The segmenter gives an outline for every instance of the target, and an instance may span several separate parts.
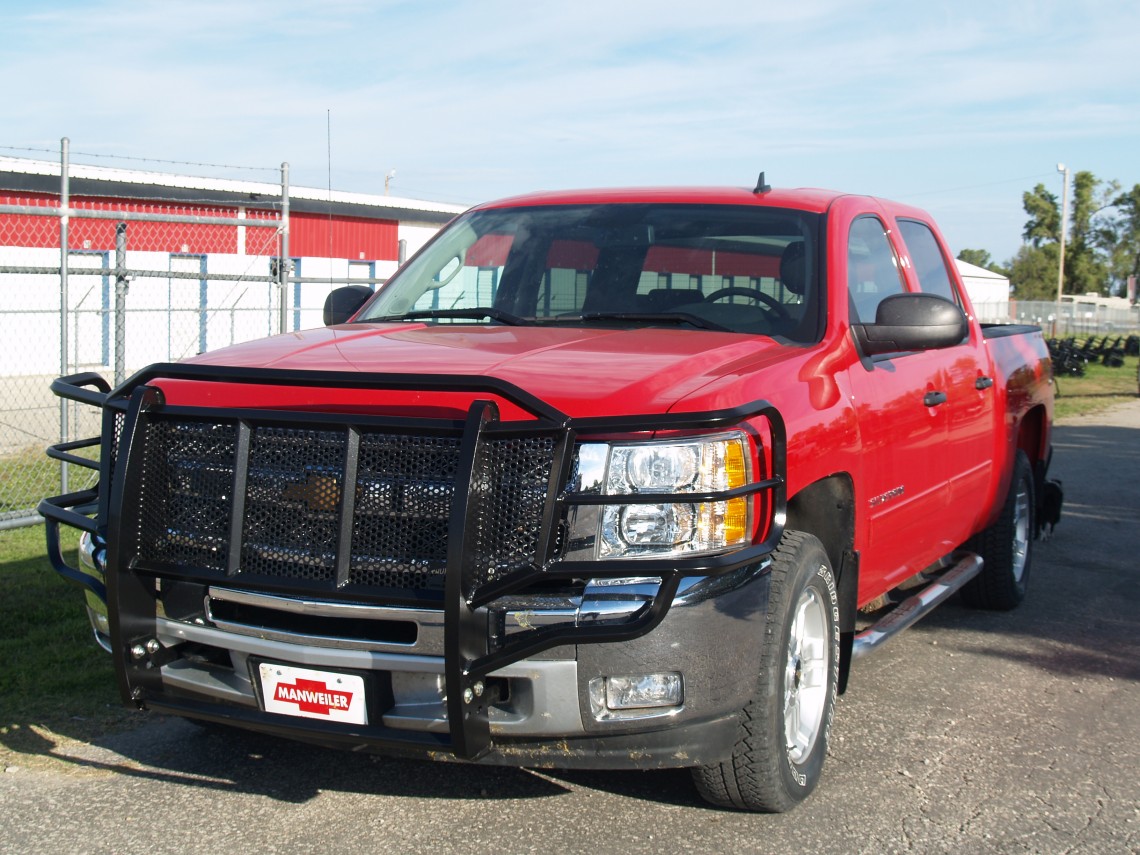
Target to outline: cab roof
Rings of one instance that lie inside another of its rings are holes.
[[[835,199],[849,194],[829,190],[809,188],[787,189],[773,189],[760,193],[741,187],[637,187],[631,188],[603,188],[537,192],[489,202],[475,206],[475,210],[528,206],[552,206],[556,205],[665,203],[717,205],[751,205],[790,208],[823,214]]]

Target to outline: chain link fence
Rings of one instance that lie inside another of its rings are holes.
[[[1097,297],[1067,297],[1061,304],[1051,301],[1021,301],[1011,300],[1006,304],[974,304],[975,314],[980,320],[991,321],[990,315],[994,315],[994,322],[1034,324],[1041,327],[1047,337],[1057,338],[1098,336],[1118,334],[1125,335],[1140,333],[1140,305],[1120,305],[1123,301],[1111,301]]]
[[[48,460],[43,451],[48,444],[99,434],[99,415],[93,408],[59,401],[50,391],[50,382],[61,374],[95,371],[116,383],[150,363],[175,360],[242,341],[320,323],[321,305],[331,279],[321,289],[307,289],[279,259],[288,258],[288,166],[281,167],[281,197],[238,208],[192,200],[167,203],[70,197],[66,140],[61,152],[59,194],[0,190],[0,336],[5,343],[0,378],[0,530],[40,522],[34,508],[42,497],[89,487],[94,472]]]

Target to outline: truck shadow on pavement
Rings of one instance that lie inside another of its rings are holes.
[[[36,762],[28,765],[63,764],[77,774],[105,774],[226,793],[258,795],[286,803],[303,804],[324,791],[435,800],[471,800],[536,799],[568,794],[573,789],[596,789],[661,804],[704,806],[692,786],[688,770],[634,771],[535,770],[366,755],[309,745],[224,726],[207,726],[174,717],[155,715],[139,727],[85,742],[58,736],[41,728],[8,728],[0,743]]]
[[[86,744],[39,734],[22,733],[18,748],[23,755],[35,754],[69,766],[77,774],[103,773],[220,792],[259,795],[283,802],[298,804],[314,799],[322,790],[442,800],[524,799],[548,797],[566,792],[567,787],[522,769],[472,766],[357,754],[318,747],[225,727],[205,727],[177,718],[157,716],[139,728],[103,737]]]
[[[1019,662],[1059,676],[1082,678],[1097,675],[1113,679],[1140,681],[1140,562],[1136,561],[1140,521],[1140,429],[1072,424],[1055,428],[1055,454],[1050,476],[1062,480],[1066,494],[1063,518],[1049,539],[1035,541],[1028,595],[1019,608],[1009,613],[971,611],[956,601],[944,605],[912,630],[922,637],[948,636],[941,642],[990,657]]]
[[[1078,679],[1097,675],[1115,680],[1140,681],[1140,562],[1136,561],[1140,520],[1140,429],[1071,423],[1055,428],[1055,457],[1049,476],[1063,481],[1065,493],[1064,513],[1051,538],[1035,541],[1027,599],[1010,613],[968,610],[958,599],[949,601],[903,635],[900,639],[940,645],[946,650],[1022,664],[1056,676]],[[859,663],[853,679],[857,689]]]

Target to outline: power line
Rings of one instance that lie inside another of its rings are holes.
[[[1036,178],[1041,178],[1054,175],[1054,172],[1046,172],[993,182],[961,186],[936,190],[923,191],[918,193],[911,193],[907,194],[907,198],[912,198],[966,190],[977,189],[1007,184],[1018,183]]]

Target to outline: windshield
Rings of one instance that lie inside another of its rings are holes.
[[[823,324],[817,260],[820,214],[757,207],[644,204],[603,204],[576,206],[518,207],[472,211],[457,219],[386,284],[357,320],[423,320],[435,323],[557,324],[634,326],[663,325],[761,334],[803,342],[817,341]]]

